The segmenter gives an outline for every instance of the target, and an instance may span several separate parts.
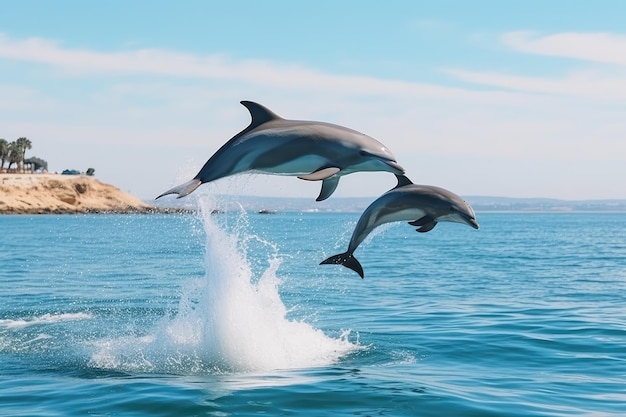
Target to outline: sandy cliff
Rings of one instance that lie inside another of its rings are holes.
[[[94,177],[79,175],[35,174],[0,174],[0,214],[72,213],[111,212],[121,213],[138,212],[150,212],[153,207],[109,184],[103,183]]]

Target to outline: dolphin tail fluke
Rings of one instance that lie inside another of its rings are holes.
[[[158,199],[166,195],[172,194],[176,194],[179,196],[176,198],[181,198],[191,193],[198,187],[201,185],[201,181],[198,179],[193,179],[185,183],[175,187],[159,195],[156,199]]]
[[[345,253],[338,254],[330,257],[320,263],[320,265],[325,264],[334,264],[341,265],[350,269],[358,273],[361,278],[364,279],[364,274],[363,269],[359,261],[350,253],[345,252]]]

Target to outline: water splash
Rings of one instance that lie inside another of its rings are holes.
[[[251,263],[247,258],[247,248],[251,239],[244,219],[234,233],[228,233],[217,225],[211,214],[212,208],[206,200],[200,200],[201,213],[206,233],[206,272],[203,278],[191,279],[184,285],[176,316],[162,318],[147,336],[139,337],[128,337],[97,341],[97,351],[91,358],[90,365],[94,367],[134,372],[203,373],[246,372],[301,368],[329,365],[349,353],[359,349],[358,344],[350,343],[347,332],[333,339],[305,322],[287,319],[287,309],[280,297],[278,289],[280,281],[276,274],[280,264],[276,248],[270,244],[273,254],[268,258],[269,265],[258,279],[254,279]]]

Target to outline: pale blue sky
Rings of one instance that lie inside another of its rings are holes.
[[[192,177],[217,148],[246,126],[250,119],[240,99],[259,101],[286,118],[328,121],[356,129],[387,144],[414,182],[442,186],[459,194],[576,199],[626,197],[626,1],[388,1],[175,1],[0,1],[0,137],[10,140],[26,135],[35,145],[27,154],[48,160],[51,170],[96,168],[96,176],[146,200]],[[319,185],[287,177],[254,176],[203,185],[202,192],[317,197]],[[386,173],[358,173],[342,178],[336,196],[377,196],[395,184],[392,176]]]

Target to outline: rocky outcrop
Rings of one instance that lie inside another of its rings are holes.
[[[119,213],[150,212],[156,209],[135,197],[125,193],[113,186],[102,182],[94,177],[79,175],[38,174],[0,174],[0,214],[34,214],[57,213]]]

